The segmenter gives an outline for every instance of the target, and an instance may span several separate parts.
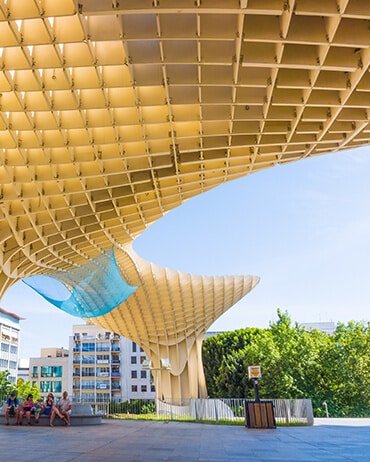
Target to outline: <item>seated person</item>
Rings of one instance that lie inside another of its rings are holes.
[[[7,397],[6,404],[5,417],[6,425],[9,425],[9,417],[14,417],[12,416],[16,416],[15,425],[18,425],[19,413],[19,401],[14,392],[12,392],[8,398]]]
[[[70,424],[70,412],[72,405],[70,400],[66,391],[64,391],[61,398],[58,403],[58,408],[60,412],[65,418],[65,425],[69,426]]]
[[[66,421],[64,416],[60,413],[57,407],[54,402],[54,397],[52,393],[48,393],[47,399],[44,405],[44,414],[46,415],[50,415],[50,425],[51,427],[55,426],[53,424],[55,419],[55,415],[58,415],[58,417],[65,421]]]
[[[33,409],[34,405],[33,400],[33,396],[34,395],[30,394],[26,397],[28,398],[23,402],[22,407],[19,414],[19,425],[22,425],[22,421],[25,414],[28,425],[31,425],[31,413]]]
[[[39,423],[39,419],[41,414],[43,413],[44,407],[43,401],[40,397],[34,405],[34,407],[35,423],[37,424]]]

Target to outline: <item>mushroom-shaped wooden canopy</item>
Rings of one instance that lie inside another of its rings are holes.
[[[69,270],[84,265],[110,249],[124,249],[152,223],[187,200],[222,183],[268,168],[316,155],[367,145],[369,141],[370,73],[370,3],[362,0],[71,0],[0,0],[0,295],[16,281],[28,276]],[[121,330],[136,338],[132,326],[126,325]],[[110,328],[117,331],[111,311]],[[183,309],[182,300],[177,300],[175,309]],[[156,347],[148,343],[147,347],[153,355]],[[107,319],[96,318],[97,323],[106,324]]]

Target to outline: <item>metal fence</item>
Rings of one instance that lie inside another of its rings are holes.
[[[138,400],[122,403],[91,403],[92,408],[94,413],[120,418],[139,418],[169,420],[192,421],[219,424],[232,424],[241,425],[245,423],[245,414],[244,409],[245,399],[192,399],[188,400],[182,400],[181,404],[161,401]],[[275,417],[277,425],[313,425],[314,420],[311,400],[307,399],[272,399]]]
[[[245,399],[191,399],[178,402],[166,402],[158,400],[136,400],[117,403],[112,401],[108,402],[93,402],[85,403],[91,405],[93,414],[99,414],[113,417],[130,419],[131,418],[189,421],[219,424],[230,424],[241,425],[245,423],[244,405],[246,401]],[[277,425],[313,425],[314,420],[311,400],[307,399],[272,399],[275,417]],[[0,396],[0,409],[4,404],[7,396]]]

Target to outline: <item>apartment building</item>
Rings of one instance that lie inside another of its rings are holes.
[[[18,364],[17,379],[22,379],[26,382],[30,380],[29,369],[29,361],[28,359],[20,358]]]
[[[112,400],[118,402],[135,399],[155,399],[155,389],[151,379],[150,372],[142,369],[141,364],[147,357],[141,348],[133,342],[115,333],[90,324],[73,326],[73,334],[70,340],[70,349],[72,353],[70,360],[70,380],[71,388],[69,392],[74,400],[86,402],[106,402]]]
[[[8,311],[0,307],[0,339],[1,343],[0,348],[0,371],[8,370],[10,374],[8,378],[11,382],[15,383],[17,379],[19,358],[20,323],[20,320],[24,319],[16,314]]]
[[[331,335],[335,332],[336,328],[336,326],[334,322],[330,321],[331,322],[308,322],[302,323],[299,325],[309,331],[317,330],[325,333]]]
[[[29,365],[30,380],[32,381],[32,384],[37,384],[43,398],[46,398],[47,394],[51,392],[58,400],[62,395],[63,391],[68,390],[69,370],[69,350],[62,348],[41,348],[41,356],[37,358],[30,358]]]

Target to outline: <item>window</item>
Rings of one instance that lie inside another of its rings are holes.
[[[95,362],[95,357],[93,354],[92,356],[88,355],[82,355],[82,364],[94,364]]]
[[[151,387],[151,392],[155,392],[155,387],[156,386],[152,385],[151,385],[150,389]]]
[[[18,347],[13,345],[11,345],[10,348],[10,353],[13,354],[17,354],[18,352]]]
[[[137,385],[132,385],[131,387],[131,391],[134,393],[135,393],[139,390],[138,389]]]
[[[137,344],[134,342],[132,342],[132,352],[136,352],[137,350]]]
[[[98,367],[97,370],[96,375],[102,377],[108,377],[110,375],[110,371],[109,367]]]
[[[133,379],[137,379],[137,372],[136,370],[132,370],[131,373],[131,378]]]
[[[0,367],[7,368],[8,366],[8,360],[2,359],[0,359]]]
[[[95,376],[95,368],[93,367],[83,367],[82,370],[82,376]]]
[[[106,390],[107,388],[107,391],[110,387],[109,386],[109,382],[107,381],[102,381],[104,380],[99,381],[99,379],[96,383],[96,389]]]
[[[137,364],[137,360],[136,356],[131,356],[131,364]]]
[[[94,402],[95,400],[95,398],[94,393],[83,393],[82,392],[81,397],[82,402],[90,402],[88,401]],[[76,395],[77,398],[79,398],[79,395]]]
[[[147,371],[143,370],[141,372],[141,379],[146,379],[147,377]]]
[[[62,377],[63,373],[62,374],[63,367],[61,366],[42,366],[41,369],[41,377]]]
[[[9,344],[3,343],[2,341],[1,346],[1,351],[6,352],[10,351],[9,350]]]
[[[144,364],[142,363],[147,359],[146,356],[140,356],[140,364]]]
[[[146,393],[147,391],[147,385],[141,385],[141,392]]]
[[[9,361],[9,369],[17,369],[17,362],[15,361]]]
[[[112,366],[112,371],[111,375],[114,377],[119,377],[120,375],[120,370],[119,366]]]
[[[110,349],[110,343],[108,342],[98,342],[96,345],[96,350],[99,352],[108,352]]]
[[[58,393],[62,391],[62,382],[60,381],[52,381],[54,382],[48,381],[41,381],[40,384],[40,391],[44,393],[48,393],[50,392],[54,393]]]
[[[82,343],[82,351],[85,352],[94,352],[95,350],[95,343],[93,342],[89,343]]]
[[[38,376],[38,368],[37,366],[33,366],[33,370],[32,375],[33,378],[37,378]]]
[[[106,355],[98,354],[97,357],[97,363],[100,364],[109,364],[110,361],[109,356],[110,355]]]
[[[93,389],[95,388],[95,384],[94,380],[82,380],[81,383],[81,388],[84,389]]]
[[[98,393],[96,396],[96,402],[108,402],[110,399],[110,394],[108,393]]]

